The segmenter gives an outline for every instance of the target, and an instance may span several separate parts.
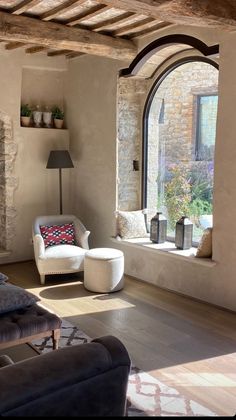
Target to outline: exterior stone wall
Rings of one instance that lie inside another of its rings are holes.
[[[15,232],[15,227],[16,209],[14,205],[14,191],[18,183],[13,172],[15,159],[17,151],[17,146],[13,138],[12,120],[4,113],[0,111],[0,233],[0,249],[5,250],[11,250],[12,242],[14,240]]]
[[[118,195],[117,200],[117,208],[121,210],[136,210],[140,208],[141,202],[141,163],[142,125],[143,104],[147,88],[147,81],[143,80],[120,78],[118,86],[118,161],[117,165],[118,169],[117,192]],[[138,160],[140,171],[134,171],[133,169],[133,160]]]
[[[153,99],[150,109],[148,124],[148,150],[149,150],[147,175],[148,189],[148,197],[147,206],[153,215],[157,206],[157,180],[159,168],[160,144],[158,139],[162,139],[163,152],[169,163],[181,162],[185,166],[203,164],[194,160],[195,119],[194,119],[197,95],[204,94],[217,93],[218,85],[218,71],[212,66],[203,62],[193,62],[180,66],[168,75],[159,87]],[[118,84],[118,153],[117,208],[124,210],[134,210],[141,207],[141,161],[143,134],[143,116],[145,101],[150,89],[150,80],[143,80],[132,78],[120,78]],[[133,171],[133,159],[140,159],[140,172]],[[164,123],[159,123],[160,111],[164,100]]]
[[[148,199],[147,208],[155,208],[157,205],[157,193],[158,185],[157,178],[160,173],[159,168],[160,165],[170,166],[176,164],[184,166],[188,169],[194,167],[195,169],[203,165],[202,161],[196,161],[195,156],[196,120],[197,95],[212,94],[217,94],[218,90],[218,70],[206,63],[202,62],[195,62],[182,65],[177,68],[166,77],[159,87],[153,99],[149,114],[148,131],[148,143],[149,147],[148,166]],[[158,124],[160,104],[164,100],[164,119],[163,123]],[[155,149],[155,153],[153,156],[153,149]]]

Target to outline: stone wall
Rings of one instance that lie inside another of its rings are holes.
[[[14,163],[17,151],[17,146],[14,140],[12,122],[10,118],[4,113],[0,111],[0,233],[1,231],[0,240],[0,249],[10,251],[15,235],[15,225],[16,211],[14,203],[14,191],[18,183],[17,179],[14,175]]]
[[[148,122],[148,145],[149,149],[148,164],[148,201],[147,206],[150,208],[157,206],[157,193],[158,185],[157,178],[160,173],[159,168],[160,165],[169,166],[175,164],[187,167],[187,169],[192,168],[202,167],[202,162],[195,159],[196,119],[197,95],[212,94],[218,92],[218,71],[214,67],[207,63],[202,62],[186,63],[178,67],[167,76],[158,88],[151,105]],[[159,124],[160,103],[164,101],[164,120]],[[155,148],[155,154],[152,153]]]
[[[121,210],[136,210],[140,208],[141,202],[141,165],[142,123],[143,105],[147,89],[147,81],[145,80],[120,78],[118,85],[118,172],[117,189],[118,199],[117,207]],[[133,169],[133,160],[138,160],[140,171],[134,171]]]

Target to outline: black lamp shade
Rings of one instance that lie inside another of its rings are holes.
[[[48,169],[59,169],[59,183],[60,203],[60,214],[62,214],[62,169],[65,168],[73,168],[74,166],[69,153],[68,150],[54,150],[50,152],[48,160],[46,167]]]
[[[50,153],[47,164],[46,168],[49,169],[68,168],[73,168],[74,166],[69,153],[67,150],[52,150]]]

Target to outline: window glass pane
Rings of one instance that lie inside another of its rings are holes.
[[[154,95],[148,111],[147,122],[147,182],[146,186],[147,198],[146,206],[150,211],[150,219],[159,209],[168,219],[168,236],[174,240],[175,236],[175,225],[178,219],[184,215],[189,217],[194,224],[194,241],[198,242],[205,227],[212,226],[213,216],[212,206],[213,198],[214,152],[215,143],[217,110],[218,70],[206,62],[192,62],[181,65],[168,74],[159,86]],[[160,119],[160,115],[165,117]]]
[[[216,129],[217,108],[218,102],[218,95],[212,95],[210,96],[199,96],[198,101],[198,122],[197,120],[198,128],[198,136],[196,144],[197,150],[197,159],[202,160],[209,160],[213,159],[215,143]]]

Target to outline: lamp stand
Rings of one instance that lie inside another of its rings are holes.
[[[62,212],[62,170],[63,169],[59,168],[59,186],[60,202],[60,214],[64,214]]]

